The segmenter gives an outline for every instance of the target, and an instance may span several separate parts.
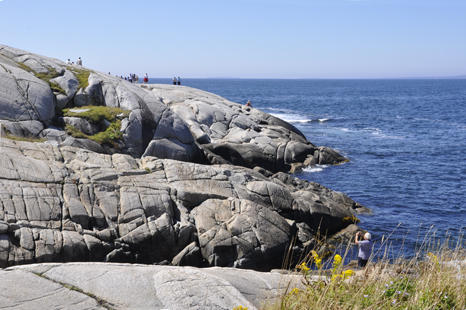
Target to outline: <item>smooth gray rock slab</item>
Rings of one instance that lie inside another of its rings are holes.
[[[30,309],[40,310],[59,309],[74,309],[78,310],[89,309],[107,309],[98,305],[96,300],[84,294],[68,288],[60,284],[43,278],[33,273],[22,270],[16,270],[8,271],[0,270],[0,309],[7,309],[23,310]]]
[[[75,296],[63,301],[63,295],[49,295],[47,291],[52,288],[59,291],[64,289],[58,282],[77,288],[82,292],[74,295],[87,297],[87,293],[104,301],[114,309],[167,309],[174,310],[195,309],[230,310],[241,305],[250,309],[258,309],[264,305],[275,301],[287,286],[291,289],[295,287],[302,287],[300,276],[258,272],[231,268],[205,268],[141,265],[101,263],[70,263],[66,264],[37,264],[12,267],[0,272],[0,288],[5,281],[16,279],[14,286],[20,288],[25,280],[31,284],[23,284],[33,289],[35,296],[42,294],[48,296],[49,303],[76,304],[80,299]],[[19,294],[11,294],[11,303],[20,303],[24,297]],[[38,282],[44,282],[40,288],[35,287]],[[83,307],[78,309],[95,309],[90,307]],[[32,273],[42,274],[42,278]]]

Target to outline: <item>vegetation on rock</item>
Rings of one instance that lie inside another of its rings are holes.
[[[70,117],[78,117],[83,118],[90,122],[94,123],[98,123],[104,119],[108,120],[110,122],[114,122],[118,119],[118,115],[121,115],[121,118],[127,117],[130,113],[130,111],[127,111],[120,108],[114,108],[103,106],[84,106],[79,108],[79,112],[73,108],[63,109],[63,116]]]
[[[38,73],[23,63],[19,62],[16,62],[20,68],[32,74],[38,78],[46,82],[54,93],[59,93],[64,94],[66,93],[64,89],[62,88],[57,84],[50,81],[52,79],[61,76],[59,72],[57,72],[54,68],[50,67],[47,67],[48,72],[46,73]]]
[[[75,68],[77,67],[68,66],[67,69],[73,73],[77,79],[79,84],[79,88],[80,88],[84,89],[88,87],[89,83],[88,79],[91,72],[91,71],[79,69]]]
[[[87,135],[83,133],[75,127],[69,124],[66,124],[65,129],[66,133],[71,136],[75,138],[89,139],[94,141],[100,144],[108,144],[112,145],[116,148],[118,148],[117,141],[122,139],[123,135],[120,130],[121,126],[121,122],[122,121],[118,120],[112,124],[104,131],[91,136]]]
[[[5,136],[1,136],[3,137],[12,140],[18,141],[35,142],[43,143],[43,142],[47,141],[47,139],[35,137],[20,137],[12,135],[7,133]]]
[[[105,119],[111,124],[103,131],[91,136],[87,135],[83,133],[75,127],[69,124],[65,125],[65,131],[70,135],[76,138],[83,138],[92,140],[100,144],[108,144],[112,145],[116,148],[118,148],[117,141],[122,139],[124,134],[120,131],[121,125],[121,120],[118,118],[123,118],[129,115],[130,111],[126,111],[120,108],[114,108],[102,106],[82,106],[79,110],[67,109],[62,110],[63,116],[70,117],[81,117],[92,123],[98,123]]]

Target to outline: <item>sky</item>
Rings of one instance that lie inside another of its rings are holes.
[[[66,61],[69,57],[74,62],[81,56],[84,66],[97,71],[126,76],[131,73],[157,78],[169,78],[175,76],[185,78],[233,77],[237,78],[336,79],[355,79],[421,77],[440,77],[466,75],[466,0],[176,0],[172,1],[146,0],[0,0],[0,44]]]

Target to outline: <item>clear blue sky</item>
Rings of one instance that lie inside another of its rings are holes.
[[[466,75],[466,0],[162,0],[78,0],[0,0],[0,43],[62,60],[82,58],[84,66],[100,71],[121,75],[136,73],[140,76],[147,72],[150,77],[168,77],[179,76],[187,78],[222,77],[263,78],[371,78],[426,77]]]

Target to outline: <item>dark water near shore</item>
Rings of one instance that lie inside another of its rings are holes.
[[[429,229],[441,238],[449,234],[454,241],[464,233],[466,226],[465,161],[466,141],[466,80],[281,80],[217,79],[182,79],[182,85],[193,87],[208,91],[244,105],[250,99],[254,107],[279,117],[295,125],[310,141],[318,146],[324,145],[338,150],[351,161],[339,166],[321,166],[306,170],[297,177],[317,182],[334,190],[343,192],[356,201],[373,210],[372,214],[358,216],[362,222],[358,225],[371,232],[374,240],[390,234],[394,253],[411,258]],[[150,79],[151,83],[171,84],[171,79]]]

